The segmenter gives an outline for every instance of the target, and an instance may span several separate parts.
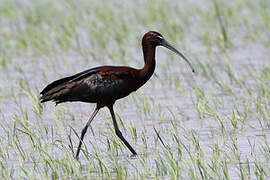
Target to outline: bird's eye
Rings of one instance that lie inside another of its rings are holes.
[[[161,36],[157,36],[158,41],[159,40],[163,40],[163,37]]]

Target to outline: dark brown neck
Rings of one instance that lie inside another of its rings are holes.
[[[142,81],[143,84],[151,77],[154,72],[156,63],[155,60],[155,51],[156,47],[149,43],[147,43],[143,42],[142,45],[144,58],[145,64],[143,68],[139,70],[139,76]]]

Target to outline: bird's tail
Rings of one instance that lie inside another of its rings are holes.
[[[72,91],[74,91],[74,88],[80,81],[82,79],[85,77],[95,73],[99,71],[100,67],[96,67],[98,68],[93,68],[76,74],[72,76],[66,77],[55,81],[50,84],[43,89],[40,93],[41,94],[40,99],[41,103],[49,101],[53,101],[57,103],[56,104],[67,101],[75,101],[77,100],[75,96],[74,98],[72,95]],[[80,94],[80,92],[77,93]]]
[[[57,104],[65,101],[66,94],[68,93],[73,86],[73,83],[68,83],[68,81],[72,78],[70,77],[65,77],[67,78],[60,79],[56,81],[53,82],[44,88],[40,93],[40,102],[43,103],[49,101],[53,101]]]

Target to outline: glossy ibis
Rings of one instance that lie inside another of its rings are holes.
[[[113,108],[115,101],[124,97],[128,96],[131,92],[135,91],[146,83],[152,75],[155,69],[155,51],[157,46],[163,46],[180,55],[188,64],[194,73],[194,70],[192,66],[185,56],[177,50],[165,40],[159,32],[150,31],[143,36],[142,45],[145,65],[142,69],[136,69],[131,67],[121,66],[103,66],[92,68],[74,75],[57,80],[50,84],[41,91],[41,103],[52,100],[57,104],[65,102],[76,101],[91,103],[96,103],[96,108],[83,129],[81,133],[79,145],[76,154],[76,158],[78,158],[83,140],[87,130],[90,124],[100,109],[106,106],[109,110],[112,117],[114,127],[116,135],[118,136],[132,153],[134,155],[138,154],[136,152],[124,137],[118,127]]]

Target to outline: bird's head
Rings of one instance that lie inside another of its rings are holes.
[[[160,33],[153,31],[148,31],[143,37],[142,43],[150,45],[154,47],[161,46],[165,47],[174,52],[183,58],[188,64],[192,70],[192,72],[196,72],[195,71],[193,67],[187,58],[180,52],[164,39],[162,35]]]
[[[143,37],[143,42],[148,43],[156,47],[157,46],[161,45],[162,40],[164,39],[162,35],[159,33],[154,31],[150,31],[146,33]]]

